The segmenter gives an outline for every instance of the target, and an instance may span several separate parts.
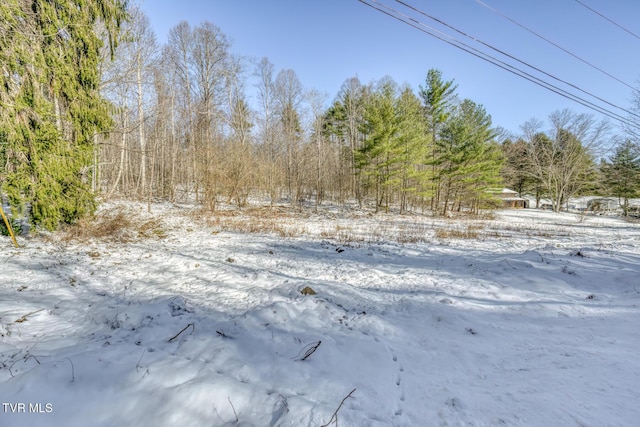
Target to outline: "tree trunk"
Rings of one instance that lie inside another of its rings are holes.
[[[142,79],[142,60],[140,52],[137,59],[137,78],[138,94],[137,98],[138,120],[139,143],[141,152],[140,163],[140,193],[143,197],[146,193],[147,182],[146,171],[147,158],[145,133],[144,116],[143,94]]]

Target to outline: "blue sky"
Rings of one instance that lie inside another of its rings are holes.
[[[576,112],[592,112],[597,118],[601,115],[393,19],[355,0],[142,0],[141,7],[148,16],[160,42],[164,43],[169,30],[184,19],[194,26],[204,21],[215,23],[232,40],[232,50],[235,54],[258,59],[267,56],[277,69],[293,69],[306,89],[315,89],[327,94],[327,103],[333,99],[346,79],[357,75],[364,84],[390,75],[397,83],[406,83],[415,89],[424,84],[427,71],[432,67],[441,70],[445,78],[456,80],[459,96],[482,104],[492,116],[494,125],[517,132],[521,124],[532,118],[544,120],[553,111],[568,108]],[[593,13],[574,0],[481,0],[488,5],[633,87],[640,87],[640,40]],[[630,88],[547,43],[473,0],[405,0],[411,5],[471,35],[615,105],[629,109],[633,92]],[[639,35],[640,2],[636,0],[579,0]],[[499,55],[414,12],[410,15],[435,28],[494,55]],[[407,8],[392,0],[376,0],[400,11],[409,13]],[[576,90],[554,81],[558,85],[598,104],[603,104]],[[607,109],[626,116],[624,112],[607,105]]]

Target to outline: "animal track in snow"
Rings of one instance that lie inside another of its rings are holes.
[[[395,384],[397,388],[398,386],[399,392],[399,402],[393,416],[400,416],[403,414],[403,410],[400,404],[405,401],[405,395],[404,388],[402,385],[402,373],[404,372],[404,368],[402,364],[398,364],[398,371],[395,377]],[[392,358],[393,362],[397,364],[398,362],[398,358],[396,354],[393,350],[389,348]]]

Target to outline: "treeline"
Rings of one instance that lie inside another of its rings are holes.
[[[387,77],[364,84],[354,77],[346,80],[327,110],[325,95],[305,89],[292,69],[278,70],[265,58],[253,64],[233,54],[227,38],[215,25],[206,22],[194,27],[184,22],[171,29],[165,46],[157,46],[146,17],[134,9],[132,21],[127,24],[129,39],[118,49],[115,62],[105,64],[102,92],[114,106],[114,129],[100,141],[98,192],[109,196],[116,193],[130,197],[181,200],[192,198],[213,210],[220,201],[244,205],[251,196],[269,203],[341,203],[352,201],[386,210],[396,204],[402,213],[409,209],[433,210],[442,213],[465,208],[476,212],[487,199],[486,188],[499,185],[503,158],[489,114],[472,100],[458,100],[453,82],[445,80],[437,70],[428,70],[425,83],[417,93]],[[248,100],[247,89],[255,91],[253,103]]]
[[[582,195],[598,195],[616,197],[623,214],[628,216],[631,198],[640,197],[640,149],[635,128],[627,129],[623,135],[612,135],[608,123],[604,121],[598,122],[590,115],[573,113],[567,110],[552,113],[549,117],[550,130],[544,131],[542,122],[533,119],[522,126],[522,135],[517,138],[506,138],[502,144],[502,150],[506,160],[502,175],[506,185],[522,194],[534,194],[537,208],[542,198],[550,199],[553,210],[557,212],[567,207],[570,198]],[[640,94],[635,93],[636,100],[640,100]]]
[[[613,191],[630,199],[638,188],[638,147],[629,139],[608,162],[596,162],[607,139],[607,126],[589,116],[563,111],[550,116],[551,130],[544,131],[541,122],[525,123],[521,137],[510,137],[493,125],[490,116],[480,104],[457,96],[455,83],[431,69],[417,92],[386,77],[365,84],[354,77],[346,80],[332,102],[315,90],[306,90],[292,69],[277,70],[269,60],[249,61],[233,53],[228,38],[216,25],[206,22],[193,27],[184,22],[171,29],[166,44],[159,46],[145,14],[119,0],[84,1],[81,9],[74,0],[53,8],[50,2],[11,0],[0,5],[0,163],[0,190],[17,215],[22,209],[36,226],[51,229],[72,222],[94,210],[96,197],[122,196],[136,199],[180,201],[195,200],[212,211],[221,202],[245,206],[251,198],[268,203],[314,204],[355,202],[380,209],[419,210],[442,214],[461,210],[475,212],[492,204],[488,190],[506,184],[518,191],[552,199],[559,210],[568,198],[584,191]]]

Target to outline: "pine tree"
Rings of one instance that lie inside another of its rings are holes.
[[[414,196],[422,197],[428,189],[430,176],[425,169],[429,152],[428,142],[430,140],[421,102],[409,87],[398,89],[395,83],[388,78],[379,83],[377,88],[368,99],[365,107],[360,131],[364,137],[364,145],[356,151],[357,168],[367,184],[375,189],[377,208],[383,207],[388,212],[390,201],[399,199],[401,214],[408,208],[409,197]]]
[[[0,5],[0,15],[4,24],[0,29],[0,100],[4,111],[0,116],[0,125],[4,130],[0,144],[0,161],[4,168],[0,173],[1,192],[7,195],[14,212],[27,212],[33,225],[53,230],[63,223],[72,223],[93,211],[96,206],[90,183],[95,134],[108,128],[110,120],[107,104],[99,95],[99,80],[98,69],[102,42],[94,30],[99,22],[107,29],[111,49],[115,48],[120,24],[126,17],[126,2],[122,0],[79,0],[63,2],[53,2],[42,0],[23,1],[11,0]]]
[[[398,186],[399,172],[397,164],[400,160],[398,156],[398,142],[397,138],[398,126],[398,118],[396,112],[396,85],[392,80],[388,79],[381,82],[378,88],[372,95],[365,107],[364,118],[361,128],[364,138],[364,144],[356,153],[356,164],[359,171],[368,181],[368,185],[374,187],[376,196],[376,210],[383,206],[387,212],[393,188]]]
[[[531,190],[534,184],[530,173],[528,169],[528,165],[526,153],[527,149],[527,143],[522,139],[518,139],[514,141],[507,139],[502,142],[501,149],[505,160],[502,172],[502,176],[505,182],[505,185],[521,194]]]
[[[438,155],[436,162],[440,169],[439,178],[442,188],[441,210],[443,214],[454,209],[460,210],[464,202],[472,210],[477,212],[481,201],[487,198],[486,190],[500,183],[500,172],[502,165],[502,158],[499,147],[494,140],[496,133],[491,127],[491,118],[482,106],[467,99],[462,101],[450,119],[446,123],[441,132],[440,138],[437,143]]]
[[[410,88],[405,87],[396,102],[396,108],[398,120],[397,139],[399,161],[401,170],[400,183],[400,214],[407,209],[407,197],[413,195],[422,197],[429,192],[429,185],[431,176],[426,166],[430,152],[428,143],[431,139],[429,134],[421,103],[419,99]]]
[[[603,165],[602,170],[605,180],[606,187],[617,197],[624,216],[628,216],[630,204],[629,199],[640,196],[640,148],[635,144],[628,140],[626,140],[616,148],[615,152],[611,159]]]
[[[430,134],[432,143],[431,158],[427,164],[431,167],[431,178],[432,182],[430,194],[432,198],[431,209],[435,210],[440,203],[441,187],[437,162],[437,159],[439,155],[437,142],[442,128],[455,108],[456,95],[455,92],[457,88],[453,80],[448,81],[444,81],[441,72],[435,69],[431,69],[427,72],[426,85],[420,88],[420,95],[423,101],[425,117],[427,121],[427,129]]]

